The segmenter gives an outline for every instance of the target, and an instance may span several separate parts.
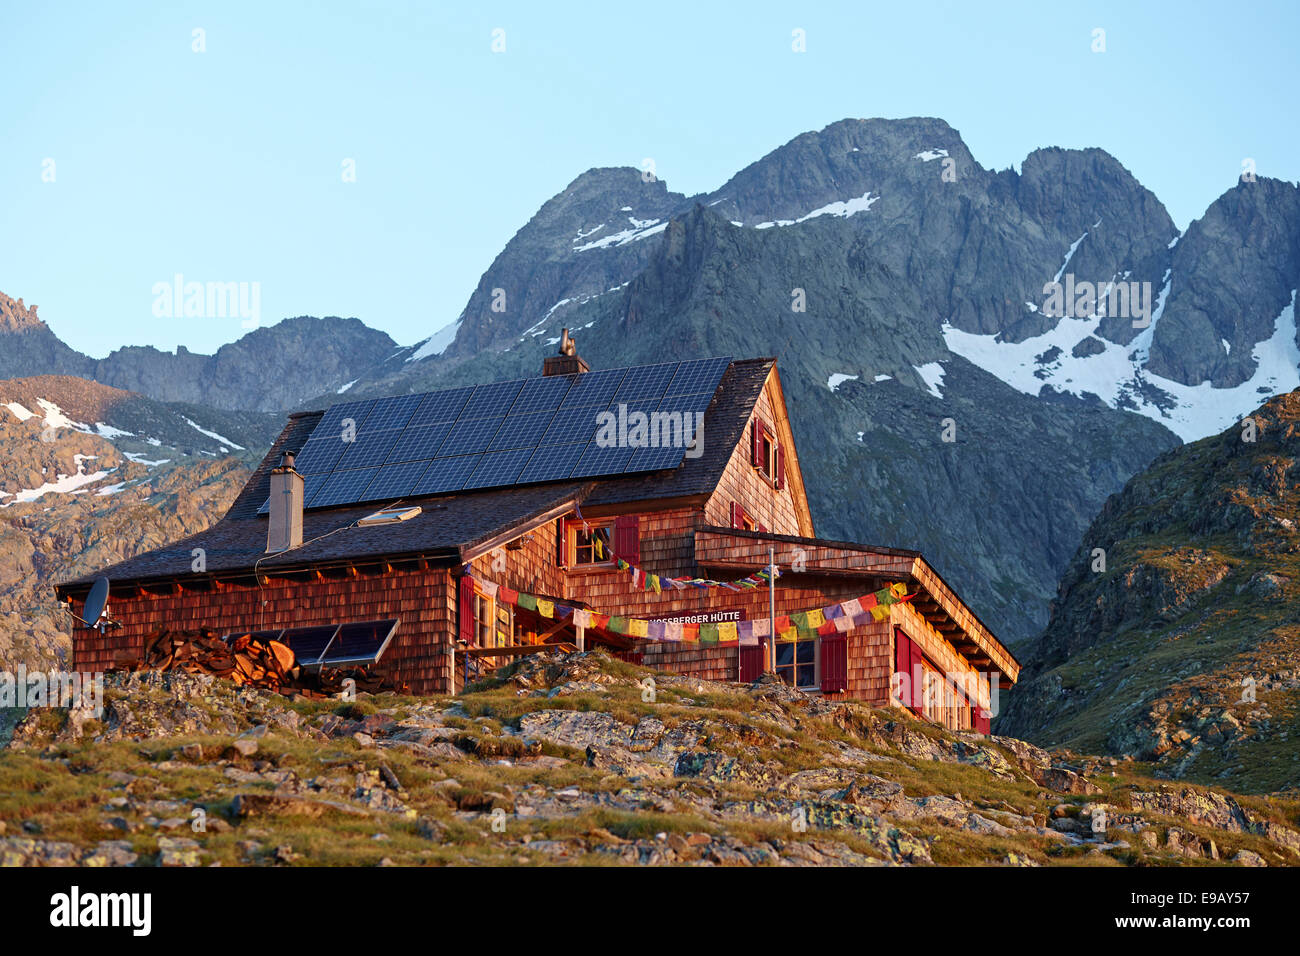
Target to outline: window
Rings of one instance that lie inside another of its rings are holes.
[[[785,466],[784,453],[773,431],[761,420],[755,419],[752,426],[751,455],[751,463],[765,479],[777,489],[782,489],[785,483],[784,474]]]
[[[500,604],[480,591],[476,587],[474,592],[473,609],[473,642],[480,647],[507,647],[513,643],[513,608],[508,605]]]
[[[799,688],[814,689],[819,687],[817,676],[817,642],[816,637],[788,642],[776,642],[775,647],[775,671],[783,681]]]
[[[758,530],[766,530],[753,519],[742,505],[733,501],[730,505],[731,528],[751,531]]]
[[[587,522],[585,530],[582,522],[573,522],[568,527],[570,567],[598,567],[613,564],[613,522]]]
[[[764,429],[761,439],[761,458],[760,471],[766,477],[770,479],[775,475],[775,458],[776,440]]]

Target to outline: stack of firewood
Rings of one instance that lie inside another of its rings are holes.
[[[297,666],[295,655],[289,646],[281,642],[245,634],[226,640],[206,628],[196,631],[158,631],[148,637],[140,655],[119,655],[112,671],[178,671],[188,673],[203,673],[230,680],[239,685],[266,689],[290,696],[327,697],[352,688],[360,692],[378,693],[386,691],[404,692],[405,688],[395,684],[388,678],[365,667],[350,667],[308,672]]]
[[[207,628],[199,631],[159,631],[149,636],[139,657],[119,657],[116,669],[140,671],[179,671],[187,673],[205,673],[231,680],[237,684],[278,691],[293,685],[298,676],[294,653],[288,646],[277,641],[256,639],[250,635],[241,635],[228,643]]]

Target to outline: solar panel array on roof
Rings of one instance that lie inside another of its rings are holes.
[[[306,479],[304,507],[316,508],[575,478],[601,477],[677,467],[694,436],[697,414],[706,411],[731,358],[715,358],[485,384],[414,395],[342,403],[328,408],[297,456],[295,467]],[[636,448],[634,439],[607,447],[596,440],[602,412],[617,412],[624,405],[626,414],[667,415],[647,436],[654,445]]]

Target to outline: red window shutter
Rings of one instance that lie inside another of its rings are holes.
[[[562,568],[567,567],[567,528],[565,519],[561,518],[556,520],[556,562],[557,566]]]
[[[763,668],[763,654],[764,648],[760,645],[739,647],[739,680],[743,683],[752,682],[761,676]]]
[[[462,575],[459,580],[459,598],[458,602],[459,622],[459,638],[467,645],[472,645],[474,641],[474,624],[473,609],[475,593],[473,579],[468,575]]]
[[[640,560],[639,531],[639,518],[635,515],[621,516],[615,519],[613,541],[613,550],[618,557],[632,564],[638,564]]]
[[[895,627],[895,671],[906,675],[906,698],[903,704],[919,716],[922,712],[921,686],[918,677],[920,662],[920,654],[914,643],[900,628]]]
[[[925,670],[922,663],[923,655],[917,643],[909,638],[909,643],[911,655],[911,665],[910,669],[913,685],[913,705],[912,710],[919,716],[924,716],[925,706]]]
[[[785,486],[785,459],[784,450],[782,446],[778,444],[776,450],[776,464],[775,487],[782,490]]]
[[[752,433],[751,462],[755,467],[764,467],[763,443],[764,425],[760,420],[756,418],[753,420]]]
[[[987,712],[982,709],[977,701],[971,701],[972,726],[978,732],[986,735],[990,733],[991,718],[988,716]],[[998,675],[991,675],[990,680],[996,680]]]
[[[730,504],[730,526],[734,529],[744,529],[744,508],[739,503],[732,501]]]
[[[823,693],[841,693],[847,691],[847,634],[837,634],[820,637],[822,660],[822,677],[821,688]]]

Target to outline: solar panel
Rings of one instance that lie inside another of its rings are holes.
[[[658,448],[640,448],[635,450],[624,470],[624,473],[659,470],[669,468],[676,468],[682,461],[686,450],[681,447],[660,447]]]
[[[555,411],[548,410],[524,414],[513,414],[506,418],[487,449],[493,451],[512,448],[527,447],[531,448],[536,446],[555,415]]]
[[[341,438],[349,421],[353,431],[360,429],[371,409],[374,401],[358,401],[356,402],[347,402],[332,406],[327,410],[314,429],[312,437],[317,439],[329,437]]]
[[[713,391],[688,394],[675,394],[666,396],[659,402],[659,410],[665,412],[703,413],[711,403],[714,395]]]
[[[300,666],[311,666],[319,663],[340,628],[336,623],[331,625],[308,626],[286,629],[280,636],[281,641],[289,646],[295,655],[296,663]]]
[[[568,443],[578,441],[587,442],[594,436],[598,425],[598,415],[605,410],[605,406],[593,406],[576,408],[561,408],[554,416],[550,424],[542,436],[539,444],[546,445]]]
[[[338,627],[337,634],[322,658],[322,664],[333,666],[377,663],[389,644],[399,624],[397,619],[378,621],[344,623]]]
[[[378,500],[403,498],[407,497],[430,465],[430,461],[419,460],[387,465],[379,469],[359,500]]]
[[[576,376],[549,376],[526,380],[511,409],[511,414],[518,414],[541,410],[554,409],[560,407]]]
[[[364,423],[364,429],[368,431],[373,430],[400,429],[405,427],[424,399],[424,394],[414,394],[378,399],[373,404],[371,410]]]
[[[612,369],[585,373],[571,386],[560,408],[571,408],[597,405],[602,406],[608,405],[617,391],[628,369]]]
[[[482,455],[479,463],[474,472],[461,488],[465,490],[515,484],[519,475],[531,456],[533,449],[525,447],[493,452]]]
[[[401,436],[402,432],[397,429],[387,429],[380,431],[365,431],[357,435],[354,441],[345,444],[347,449],[336,467],[339,471],[384,464],[388,459],[389,451]]]
[[[543,445],[533,451],[527,465],[517,479],[518,483],[527,483],[557,480],[569,477],[587,446],[585,442],[557,445]]]
[[[503,416],[509,411],[514,400],[521,390],[523,383],[521,379],[516,381],[499,382],[478,386],[460,414],[460,420],[497,416]]]
[[[446,422],[415,427],[409,427],[402,432],[401,436],[390,450],[387,459],[388,463],[430,459],[435,458],[444,439],[452,427],[452,423]]]
[[[304,475],[327,473],[332,472],[348,446],[337,436],[310,439],[295,458],[295,469]]]
[[[482,456],[477,454],[453,458],[437,459],[431,462],[428,469],[409,494],[414,497],[446,493],[459,490],[473,472]]]
[[[463,420],[456,423],[451,429],[448,436],[439,450],[439,457],[449,457],[486,451],[490,445],[496,432],[504,421],[503,417]]]
[[[328,480],[330,476],[326,474],[313,475],[305,476],[304,483],[304,508],[311,506],[315,498]]]
[[[673,395],[715,391],[725,370],[730,363],[730,359],[714,358],[681,363],[666,391],[665,395]]]
[[[696,416],[707,409],[730,359],[716,358],[466,386],[429,393],[341,403],[327,410],[299,454],[296,465],[307,480],[304,505],[318,507],[449,493],[465,489],[600,476],[677,467],[696,428]],[[650,440],[666,447],[633,447],[641,432],[633,419],[611,448],[600,447],[595,441],[602,413],[647,414]]]
[[[474,389],[474,385],[429,393],[424,396],[423,400],[407,424],[408,428],[437,423],[456,421]]]
[[[628,447],[615,446],[602,447],[593,442],[588,444],[578,464],[570,475],[574,478],[622,473],[635,449]]]
[[[341,471],[333,473],[312,501],[311,507],[324,507],[357,502],[379,468],[366,468],[350,471]]]
[[[678,367],[675,363],[630,368],[613,398],[614,403],[639,399],[656,398],[661,397]]]

